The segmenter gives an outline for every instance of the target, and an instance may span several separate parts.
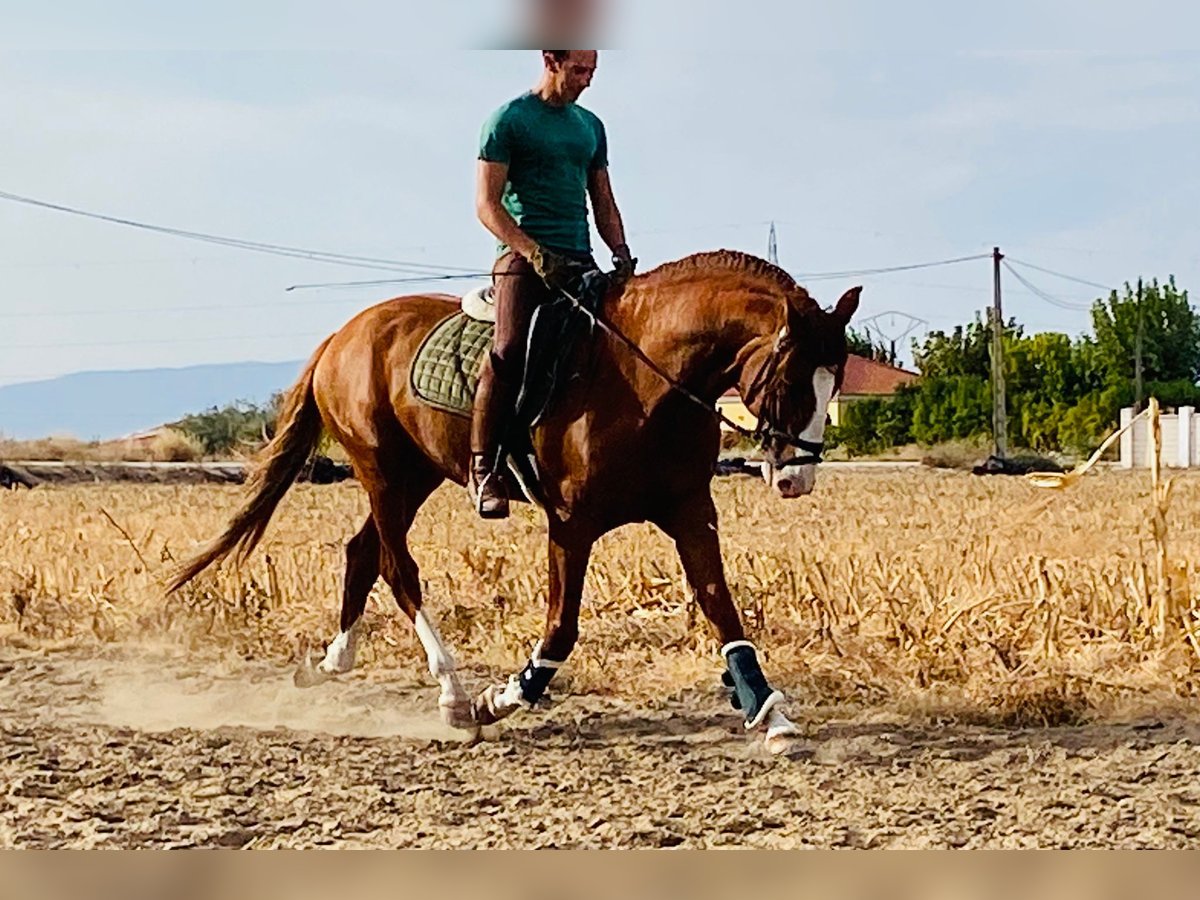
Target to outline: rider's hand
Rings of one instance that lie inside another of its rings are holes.
[[[614,250],[613,260],[614,268],[613,278],[616,282],[622,285],[632,278],[636,269],[637,259],[632,257],[631,252],[627,244],[622,244]]]
[[[538,245],[530,255],[529,260],[535,271],[551,289],[565,289],[569,287],[573,272],[573,268],[568,258]]]

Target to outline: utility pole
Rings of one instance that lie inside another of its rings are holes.
[[[1135,343],[1135,413],[1142,411],[1144,396],[1144,376],[1143,365],[1144,343],[1143,285],[1143,280],[1139,278],[1137,286],[1136,312],[1137,320]]]
[[[1004,258],[999,248],[995,247],[993,251],[994,297],[991,313],[992,327],[992,351],[991,355],[993,412],[994,455],[1001,459],[1006,458],[1008,449],[1007,432],[1006,398],[1003,361],[1003,343],[1004,323],[1001,292],[1001,262]]]
[[[775,224],[772,220],[770,224],[770,229],[768,243],[768,260],[773,264],[778,265],[777,241]]]

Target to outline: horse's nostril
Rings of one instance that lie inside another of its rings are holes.
[[[789,490],[793,487],[793,482],[789,477],[778,480],[777,485],[780,490],[785,492]]]

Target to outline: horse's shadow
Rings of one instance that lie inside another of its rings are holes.
[[[958,721],[939,717],[892,718],[887,721],[867,720],[868,712],[841,718],[825,713],[795,717],[800,731],[792,748],[780,755],[784,759],[828,765],[848,763],[867,768],[905,766],[919,760],[939,759],[971,763],[997,753],[1024,751],[1033,759],[1062,750],[1067,756],[1086,757],[1120,748],[1144,751],[1181,743],[1200,745],[1200,711],[1183,718],[1177,709],[1161,713],[1145,712],[1136,719],[1087,721],[1079,724],[1048,727],[1019,727]],[[739,757],[756,756],[754,736],[745,734],[738,714],[723,712],[715,702],[712,711],[669,707],[648,712],[632,712],[613,703],[610,709],[585,709],[571,715],[568,701],[542,721],[515,720],[504,731],[502,740],[535,746],[559,746],[580,749],[600,749],[636,743],[646,749],[681,750]]]

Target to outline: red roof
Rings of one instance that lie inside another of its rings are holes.
[[[916,373],[881,362],[854,355],[848,357],[841,390],[841,394],[872,395],[892,395],[900,386],[910,383],[920,377]]]
[[[919,377],[918,373],[852,354],[848,356],[842,385],[839,392],[844,395],[891,395],[902,385],[910,383]],[[726,396],[737,396],[737,388],[732,388],[726,392]]]

